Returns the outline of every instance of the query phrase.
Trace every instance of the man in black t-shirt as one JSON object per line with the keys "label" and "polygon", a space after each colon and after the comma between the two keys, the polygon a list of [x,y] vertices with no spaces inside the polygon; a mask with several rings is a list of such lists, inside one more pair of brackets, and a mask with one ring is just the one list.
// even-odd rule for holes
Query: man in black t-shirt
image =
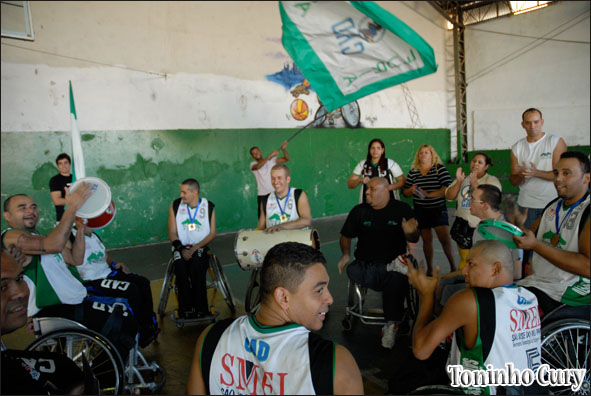
{"label": "man in black t-shirt", "polygon": [[[408,288],[408,278],[401,273],[387,270],[387,265],[399,256],[407,252],[407,242],[417,242],[419,238],[418,224],[413,211],[408,204],[401,201],[391,199],[388,190],[388,181],[383,178],[372,178],[367,185],[366,196],[366,202],[355,206],[349,214],[341,230],[340,244],[343,255],[338,263],[338,268],[341,275],[346,266],[348,277],[361,286],[382,292],[384,315],[387,322],[383,329],[382,344],[385,348],[391,349],[394,344],[395,334],[404,312],[404,301]],[[354,261],[347,267],[350,258],[351,242],[353,238],[358,238]]]}
{"label": "man in black t-shirt", "polygon": [[71,159],[69,155],[65,153],[61,153],[56,159],[56,163],[60,173],[51,178],[49,184],[51,197],[56,209],[56,222],[60,221],[64,212],[66,190],[72,182],[71,165]]}

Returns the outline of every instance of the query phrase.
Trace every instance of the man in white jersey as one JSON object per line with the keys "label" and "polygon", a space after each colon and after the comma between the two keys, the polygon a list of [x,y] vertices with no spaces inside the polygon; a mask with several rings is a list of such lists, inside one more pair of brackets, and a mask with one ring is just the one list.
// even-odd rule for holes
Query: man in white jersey
{"label": "man in white jersey", "polygon": [[[487,240],[477,242],[470,251],[463,272],[469,287],[453,295],[446,304],[440,316],[433,320],[434,292],[437,285],[439,268],[435,270],[433,277],[427,277],[421,269],[416,270],[411,264],[408,269],[409,281],[420,293],[420,307],[413,331],[413,353],[419,359],[424,360],[428,358],[442,341],[454,332],[448,365],[462,365],[465,370],[486,370],[489,364],[495,369],[504,369],[506,363],[513,363],[516,369],[536,369],[540,364],[540,320],[538,314],[538,304],[535,295],[523,287],[516,286],[513,282],[513,260],[508,247],[500,241]],[[493,394],[496,389],[490,386],[463,388],[464,392],[472,394]]]}
{"label": "man in white jersey", "polygon": [[562,303],[571,306],[590,306],[590,234],[589,211],[590,204],[589,195],[590,170],[589,159],[582,153],[573,151],[563,153],[554,170],[554,185],[559,197],[548,204],[539,220],[532,228],[534,232],[525,229],[526,236],[520,237],[515,236],[514,240],[519,247],[533,250],[532,265],[533,273],[519,282],[537,295],[543,312],[547,313]]}
{"label": "man in white jersey", "polygon": [[[63,317],[79,322],[96,331],[101,332],[111,340],[123,355],[134,345],[137,332],[137,322],[126,306],[127,301],[121,301],[122,311],[116,310],[112,299],[89,295],[75,266],[83,263],[85,246],[83,237],[77,238],[71,248],[66,247],[76,212],[91,194],[91,185],[83,182],[80,187],[66,197],[66,208],[59,225],[46,236],[37,233],[38,207],[32,198],[24,194],[17,194],[7,198],[4,204],[4,216],[10,227],[2,232],[2,246],[16,245],[26,257],[23,264],[25,277],[30,292],[28,304],[28,314],[44,317]],[[110,315],[115,311],[118,315]]]}
{"label": "man in white jersey", "polygon": [[288,142],[284,141],[281,146],[280,149],[283,154],[283,157],[277,157],[279,150],[274,150],[266,157],[264,157],[259,147],[253,146],[250,150],[250,155],[255,160],[250,163],[250,168],[256,180],[257,186],[257,218],[260,218],[260,206],[262,201],[265,196],[273,192],[273,188],[271,182],[270,172],[272,167],[277,164],[282,164],[289,161],[290,157],[286,149]]}
{"label": "man in white jersey", "polygon": [[274,246],[266,254],[261,271],[261,308],[256,315],[224,320],[210,326],[203,331],[197,342],[187,387],[187,394],[363,394],[363,384],[359,369],[350,352],[344,347],[322,338],[310,330],[320,330],[333,299],[328,289],[329,277],[325,267],[326,261],[321,252],[309,246],[295,242],[285,242]]}
{"label": "man in white jersey", "polygon": [[[521,125],[525,130],[527,135],[512,146],[511,151],[511,168],[509,180],[513,186],[519,186],[518,204],[521,211],[528,210],[524,226],[528,229],[540,217],[544,207],[557,195],[552,185],[553,175],[553,170],[562,153],[568,149],[563,139],[555,135],[543,133],[542,129],[544,122],[541,111],[534,108],[529,108],[523,112]],[[531,251],[526,251],[524,257],[524,264],[528,263],[531,255]]]}
{"label": "man in white jersey", "polygon": [[180,186],[180,193],[181,197],[172,202],[169,208],[169,217],[168,222],[169,236],[175,261],[174,268],[178,290],[179,303],[178,314],[180,319],[198,319],[210,316],[207,298],[206,275],[209,264],[209,250],[208,245],[216,236],[216,221],[214,204],[205,198],[200,196],[200,186],[197,180],[191,178],[184,180]]}
{"label": "man in white jersey", "polygon": [[283,164],[277,164],[271,170],[271,180],[274,190],[273,192],[264,197],[260,207],[261,211],[257,228],[264,230],[265,233],[270,233],[282,230],[293,229],[299,229],[311,226],[311,212],[309,202],[306,193],[300,189],[290,187],[291,176],[289,168]]}

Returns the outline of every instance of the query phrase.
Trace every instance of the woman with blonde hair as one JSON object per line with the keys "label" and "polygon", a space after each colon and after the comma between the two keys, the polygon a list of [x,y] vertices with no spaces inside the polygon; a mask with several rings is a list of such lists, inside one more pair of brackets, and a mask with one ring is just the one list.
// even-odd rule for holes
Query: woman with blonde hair
{"label": "woman with blonde hair", "polygon": [[430,145],[424,144],[418,149],[410,171],[407,175],[405,184],[402,190],[404,196],[413,198],[414,209],[423,241],[423,249],[428,268],[426,273],[431,274],[433,267],[433,241],[432,228],[434,228],[449,263],[451,272],[456,270],[449,231],[449,225],[448,214],[445,199],[446,188],[451,184],[451,177],[434,148]]}

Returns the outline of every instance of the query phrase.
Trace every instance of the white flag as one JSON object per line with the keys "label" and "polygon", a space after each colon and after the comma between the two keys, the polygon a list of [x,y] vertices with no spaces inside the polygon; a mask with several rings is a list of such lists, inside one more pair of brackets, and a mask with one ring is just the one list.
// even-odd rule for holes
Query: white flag
{"label": "white flag", "polygon": [[72,148],[73,176],[72,181],[86,177],[85,170],[85,165],[81,142],[81,137],[78,125],[73,93],[71,81],[69,83],[70,107],[71,128],[72,142]]}

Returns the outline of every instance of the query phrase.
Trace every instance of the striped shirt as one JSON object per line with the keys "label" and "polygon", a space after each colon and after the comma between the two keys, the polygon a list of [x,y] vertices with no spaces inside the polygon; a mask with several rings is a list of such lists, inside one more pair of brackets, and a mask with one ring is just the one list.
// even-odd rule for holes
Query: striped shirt
{"label": "striped shirt", "polygon": [[[443,164],[435,164],[424,177],[421,173],[419,169],[411,169],[407,175],[406,182],[403,188],[407,189],[416,184],[418,189],[420,186],[424,191],[429,192],[437,190],[444,186],[446,187],[450,185],[452,181],[449,173]],[[436,198],[420,198],[416,195],[413,195],[413,201],[414,207],[433,208],[445,206],[445,198],[443,195]]]}

